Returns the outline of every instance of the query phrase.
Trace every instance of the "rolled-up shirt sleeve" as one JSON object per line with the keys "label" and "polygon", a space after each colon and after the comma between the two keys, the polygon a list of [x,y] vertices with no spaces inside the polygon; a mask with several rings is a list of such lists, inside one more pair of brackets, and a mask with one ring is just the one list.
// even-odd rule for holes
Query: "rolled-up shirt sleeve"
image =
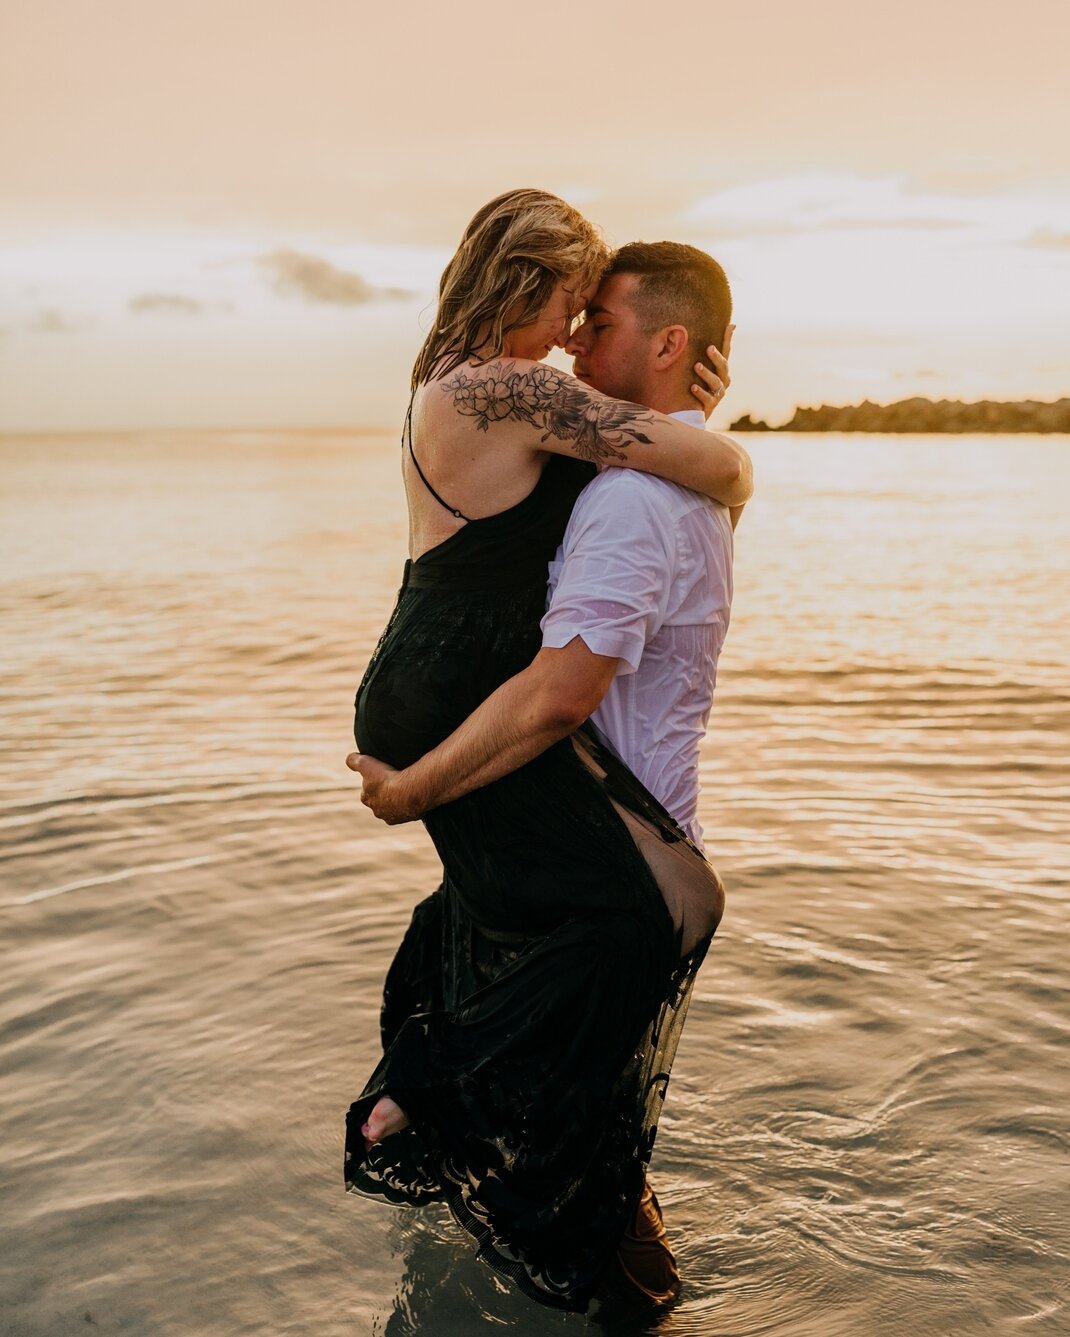
{"label": "rolled-up shirt sleeve", "polygon": [[593,653],[625,661],[619,672],[636,672],[646,644],[661,627],[667,615],[676,549],[675,524],[659,505],[656,490],[630,471],[615,469],[595,480],[578,500],[565,537],[562,553],[552,567],[552,591],[548,610],[542,622],[544,648],[563,648],[579,635]]}

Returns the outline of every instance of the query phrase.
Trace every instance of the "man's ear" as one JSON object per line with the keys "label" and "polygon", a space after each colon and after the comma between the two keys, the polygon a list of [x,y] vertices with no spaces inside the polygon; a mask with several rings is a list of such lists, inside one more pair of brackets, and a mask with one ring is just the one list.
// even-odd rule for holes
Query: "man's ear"
{"label": "man's ear", "polygon": [[655,352],[656,365],[659,371],[666,371],[679,365],[682,359],[686,359],[689,345],[689,335],[686,327],[679,325],[670,325],[659,332]]}

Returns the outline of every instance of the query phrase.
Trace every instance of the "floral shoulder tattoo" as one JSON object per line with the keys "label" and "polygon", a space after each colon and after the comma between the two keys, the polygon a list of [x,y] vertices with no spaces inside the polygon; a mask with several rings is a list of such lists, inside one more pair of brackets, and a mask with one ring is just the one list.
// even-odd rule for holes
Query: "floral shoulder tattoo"
{"label": "floral shoulder tattoo", "polygon": [[493,371],[460,369],[443,383],[459,413],[476,418],[478,430],[487,431],[491,423],[508,419],[528,422],[542,432],[543,443],[550,437],[575,443],[577,456],[597,464],[609,458],[624,459],[623,449],[634,443],[651,444],[641,427],[653,421],[653,413],[639,405],[626,404],[588,393],[582,385],[548,367],[537,366],[527,371],[515,371],[515,363],[498,363]]}

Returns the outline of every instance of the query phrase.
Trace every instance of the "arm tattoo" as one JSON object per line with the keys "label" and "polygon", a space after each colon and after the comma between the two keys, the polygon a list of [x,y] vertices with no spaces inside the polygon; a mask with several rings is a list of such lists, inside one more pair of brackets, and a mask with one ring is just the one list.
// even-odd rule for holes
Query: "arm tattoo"
{"label": "arm tattoo", "polygon": [[497,363],[495,371],[457,371],[442,385],[452,394],[454,407],[463,415],[477,418],[477,429],[486,432],[492,422],[507,420],[528,422],[542,432],[543,443],[551,436],[574,443],[576,456],[597,464],[609,458],[625,459],[624,450],[631,443],[650,444],[651,439],[640,429],[654,420],[654,414],[643,407],[590,394],[581,384],[545,366],[537,366],[526,372],[514,371],[515,363]]}

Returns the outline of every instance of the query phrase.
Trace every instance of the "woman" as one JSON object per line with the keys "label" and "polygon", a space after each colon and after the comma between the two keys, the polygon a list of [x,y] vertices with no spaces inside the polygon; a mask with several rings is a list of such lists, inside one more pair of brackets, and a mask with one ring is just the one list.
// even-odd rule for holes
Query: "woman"
{"label": "woman", "polygon": [[[667,814],[619,763],[588,737],[559,743],[511,775],[427,814],[425,822],[443,862],[444,884],[417,909],[387,978],[382,1015],[383,1059],[347,1117],[346,1187],[407,1204],[444,1198],[489,1263],[539,1301],[564,1309],[584,1310],[636,1217],[665,1087],[692,980],[721,913],[717,877]],[[548,569],[576,496],[597,465],[645,468],[735,506],[749,496],[749,461],[735,443],[597,392],[538,363],[567,334],[595,287],[608,253],[594,229],[572,207],[544,192],[525,190],[502,195],[477,213],[442,278],[438,315],[414,368],[404,461],[412,550],[399,600],[357,694],[357,747],[402,769],[434,747],[537,652]]]}

